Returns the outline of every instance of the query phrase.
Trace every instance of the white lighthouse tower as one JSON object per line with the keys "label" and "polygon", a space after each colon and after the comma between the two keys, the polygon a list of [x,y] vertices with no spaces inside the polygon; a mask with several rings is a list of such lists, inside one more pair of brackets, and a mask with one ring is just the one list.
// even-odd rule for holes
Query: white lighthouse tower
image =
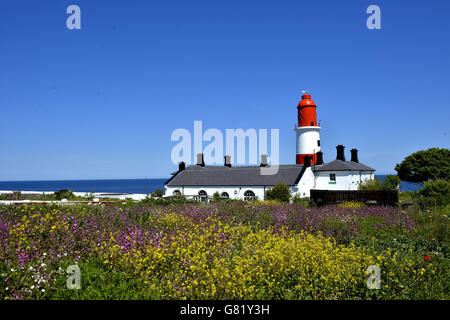
{"label": "white lighthouse tower", "polygon": [[316,107],[317,107],[309,94],[304,94],[297,107],[298,111],[298,125],[295,126],[296,136],[296,164],[304,164],[304,156],[311,156],[311,164],[315,164],[317,162],[317,158],[316,154],[321,151],[320,142],[320,134],[319,134],[321,127],[317,124]]}

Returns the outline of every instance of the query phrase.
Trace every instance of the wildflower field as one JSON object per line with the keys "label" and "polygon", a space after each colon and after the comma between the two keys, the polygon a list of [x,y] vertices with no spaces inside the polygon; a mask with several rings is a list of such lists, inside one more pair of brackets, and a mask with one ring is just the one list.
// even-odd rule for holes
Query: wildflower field
{"label": "wildflower field", "polygon": [[[116,204],[104,207],[91,205],[69,206],[0,206],[0,299],[449,299],[449,234],[448,207],[429,212],[403,211],[397,208],[371,207],[349,205],[309,208],[298,205],[257,202],[222,202],[208,205],[180,205]],[[381,289],[367,288],[368,268],[371,264],[380,267]],[[81,289],[67,288],[67,267],[77,265],[80,271]]]}

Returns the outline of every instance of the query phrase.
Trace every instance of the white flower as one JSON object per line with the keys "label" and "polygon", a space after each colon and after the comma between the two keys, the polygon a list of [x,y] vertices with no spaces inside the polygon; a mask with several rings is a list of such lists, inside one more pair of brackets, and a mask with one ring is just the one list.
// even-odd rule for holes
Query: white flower
{"label": "white flower", "polygon": [[11,272],[14,272],[15,271],[12,267],[11,270]]}
{"label": "white flower", "polygon": [[9,288],[7,287],[5,288],[6,292]]}
{"label": "white flower", "polygon": [[43,256],[46,256],[48,254],[44,253],[43,252]]}
{"label": "white flower", "polygon": [[43,292],[45,292],[45,289],[40,290]]}
{"label": "white flower", "polygon": [[31,289],[32,291],[35,287],[33,284],[31,287]]}
{"label": "white flower", "polygon": [[67,253],[64,253],[64,256],[67,256]]}
{"label": "white flower", "polygon": [[46,267],[46,265],[47,264],[43,263],[42,262],[41,267]]}

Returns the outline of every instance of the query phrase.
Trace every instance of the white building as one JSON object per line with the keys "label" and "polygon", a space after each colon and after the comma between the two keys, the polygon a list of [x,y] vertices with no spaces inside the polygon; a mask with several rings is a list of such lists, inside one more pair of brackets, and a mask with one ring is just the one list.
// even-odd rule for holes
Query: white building
{"label": "white building", "polygon": [[296,164],[286,165],[279,165],[276,174],[266,175],[261,173],[263,168],[269,168],[266,155],[261,155],[261,164],[257,166],[231,166],[230,157],[226,156],[223,166],[206,166],[202,154],[197,154],[197,164],[186,167],[183,162],[179,163],[179,168],[165,184],[165,196],[182,195],[186,197],[193,197],[204,200],[212,197],[214,193],[218,192],[222,198],[239,199],[264,199],[266,191],[279,183],[283,183],[290,187],[293,194],[297,194],[303,197],[310,197],[310,189],[323,190],[357,190],[360,183],[374,178],[374,169],[359,163],[356,149],[351,149],[351,161],[345,161],[344,146],[337,146],[337,155],[335,160],[327,163],[323,163],[323,154],[320,147],[320,137],[319,132],[321,128],[316,122],[316,106],[310,95],[304,94],[298,105],[298,125],[295,129],[297,147]]}

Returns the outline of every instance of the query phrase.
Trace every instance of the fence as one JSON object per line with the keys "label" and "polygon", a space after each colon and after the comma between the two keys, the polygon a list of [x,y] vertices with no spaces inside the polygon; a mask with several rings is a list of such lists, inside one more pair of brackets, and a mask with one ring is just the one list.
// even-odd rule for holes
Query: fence
{"label": "fence", "polygon": [[336,204],[348,201],[360,202],[369,205],[394,206],[398,206],[398,191],[373,191],[359,190],[355,191],[345,190],[310,190],[311,199],[313,200],[315,204],[319,206],[332,204]]}

